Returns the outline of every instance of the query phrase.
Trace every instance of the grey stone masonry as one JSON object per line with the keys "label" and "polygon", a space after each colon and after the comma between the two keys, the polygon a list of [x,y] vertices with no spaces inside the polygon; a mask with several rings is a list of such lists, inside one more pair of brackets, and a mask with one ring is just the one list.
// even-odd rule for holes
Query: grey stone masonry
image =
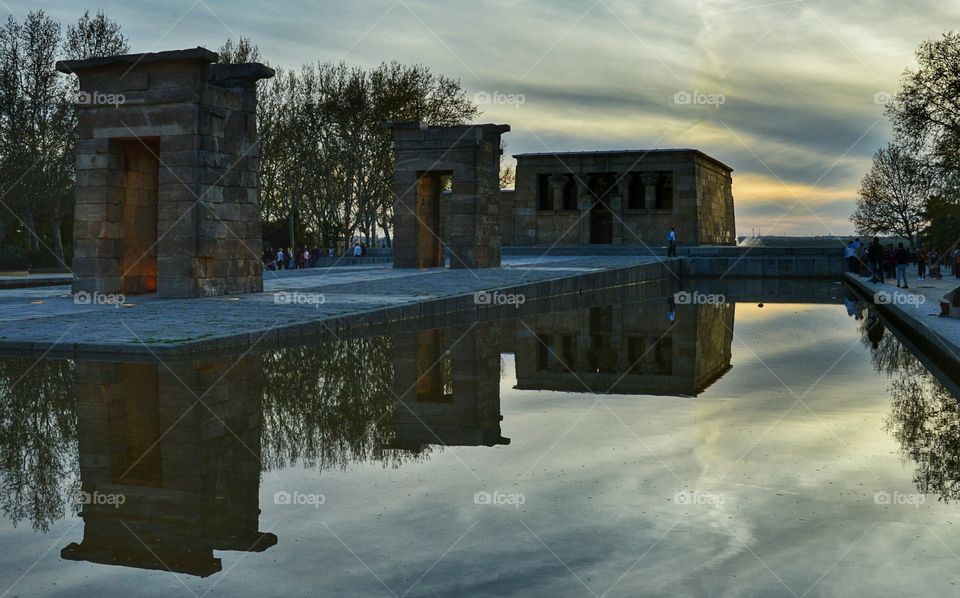
{"label": "grey stone masonry", "polygon": [[256,81],[274,76],[273,70],[260,64],[217,65],[218,54],[203,48],[57,62],[59,72],[77,74],[81,88],[76,100],[79,123],[74,241],[75,245],[73,293],[155,293],[164,297],[200,297],[263,291],[259,193],[259,163],[256,120],[257,100]]}
{"label": "grey stone masonry", "polygon": [[511,236],[504,236],[504,246],[631,246],[647,248],[665,247],[669,229],[675,228],[679,246],[717,245],[734,246],[736,241],[732,169],[718,160],[695,149],[661,149],[656,150],[560,152],[517,154],[515,190],[501,193],[508,208],[501,211],[501,227],[509,231]]}
{"label": "grey stone masonry", "polygon": [[[490,124],[454,126],[427,126],[418,122],[388,123],[393,132],[396,163],[394,186],[395,193],[394,216],[394,267],[399,268],[428,268],[444,266],[444,245],[451,252],[451,268],[490,268],[500,266],[499,199],[499,164],[502,151],[500,144],[501,135],[510,130],[510,126]],[[450,177],[452,194],[443,193],[444,177]]]}

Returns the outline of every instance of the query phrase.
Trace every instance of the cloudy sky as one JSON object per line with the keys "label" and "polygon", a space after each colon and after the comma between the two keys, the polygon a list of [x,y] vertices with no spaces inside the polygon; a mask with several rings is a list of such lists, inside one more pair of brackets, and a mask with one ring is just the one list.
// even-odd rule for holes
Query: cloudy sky
{"label": "cloudy sky", "polygon": [[386,60],[423,63],[442,74],[458,77],[471,96],[496,100],[484,105],[480,121],[512,124],[513,130],[507,137],[508,153],[693,146],[733,166],[738,234],[846,234],[852,231],[849,219],[858,185],[873,152],[888,140],[891,131],[883,115],[883,99],[896,91],[902,70],[913,65],[915,46],[960,21],[960,4],[935,0],[839,2],[835,0],[643,0],[182,0],[113,2],[101,0],[0,0],[0,8],[20,16],[37,5],[63,22],[74,20],[83,9],[102,9],[122,25],[136,53],[202,45],[215,50],[226,37],[249,36],[259,45],[266,60],[275,66],[296,67],[305,62],[335,60],[370,66]]}

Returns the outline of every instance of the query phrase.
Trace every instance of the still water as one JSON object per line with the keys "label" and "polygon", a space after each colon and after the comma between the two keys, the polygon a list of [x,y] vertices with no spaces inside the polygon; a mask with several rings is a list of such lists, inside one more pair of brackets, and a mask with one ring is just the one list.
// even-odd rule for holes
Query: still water
{"label": "still water", "polygon": [[960,568],[960,409],[951,391],[861,306],[845,305],[837,304],[675,305],[655,299],[391,336],[354,339],[198,361],[157,363],[0,359],[0,594],[5,595],[135,595],[568,596],[709,595],[713,596],[956,595]]}

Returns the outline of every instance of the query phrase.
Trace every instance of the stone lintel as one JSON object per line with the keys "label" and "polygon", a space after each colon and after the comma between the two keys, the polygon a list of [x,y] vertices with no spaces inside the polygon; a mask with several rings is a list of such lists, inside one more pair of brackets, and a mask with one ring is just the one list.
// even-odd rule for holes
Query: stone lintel
{"label": "stone lintel", "polygon": [[202,47],[188,49],[121,55],[105,57],[98,57],[80,60],[61,60],[56,63],[56,68],[60,73],[74,74],[91,69],[109,69],[115,67],[131,68],[133,66],[157,62],[168,62],[172,61],[197,62],[208,64],[217,62],[219,58],[217,53]]}

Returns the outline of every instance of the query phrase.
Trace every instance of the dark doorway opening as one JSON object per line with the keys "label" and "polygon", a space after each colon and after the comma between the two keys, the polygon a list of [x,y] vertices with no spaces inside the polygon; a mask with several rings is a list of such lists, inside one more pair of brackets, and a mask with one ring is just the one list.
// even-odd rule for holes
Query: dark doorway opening
{"label": "dark doorway opening", "polygon": [[118,140],[118,148],[122,163],[123,176],[121,262],[123,285],[123,292],[127,294],[155,293],[157,289],[157,247],[158,239],[159,139]]}
{"label": "dark doorway opening", "polygon": [[613,214],[609,201],[609,196],[616,185],[616,179],[612,173],[595,174],[590,177],[589,185],[592,202],[589,221],[590,229],[590,244],[613,244]]}

